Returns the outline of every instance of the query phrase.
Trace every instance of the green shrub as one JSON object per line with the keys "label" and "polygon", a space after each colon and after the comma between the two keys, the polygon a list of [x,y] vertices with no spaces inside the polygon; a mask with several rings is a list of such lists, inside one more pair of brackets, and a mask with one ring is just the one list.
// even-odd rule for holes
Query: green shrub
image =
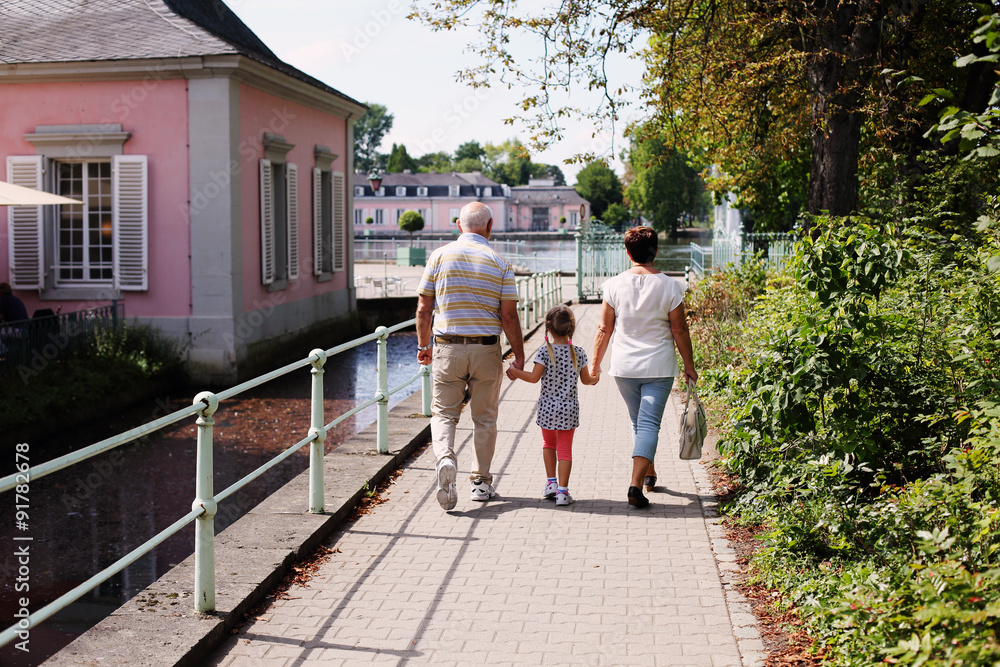
{"label": "green shrub", "polygon": [[53,360],[35,373],[20,375],[15,371],[0,381],[0,422],[12,430],[75,410],[99,405],[107,398],[151,379],[182,379],[183,362],[180,346],[150,326],[123,325],[100,331]]}

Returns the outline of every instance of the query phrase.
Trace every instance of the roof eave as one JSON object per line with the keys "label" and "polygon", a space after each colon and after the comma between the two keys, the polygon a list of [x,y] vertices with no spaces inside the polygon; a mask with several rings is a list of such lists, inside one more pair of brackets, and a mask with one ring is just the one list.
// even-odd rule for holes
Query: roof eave
{"label": "roof eave", "polygon": [[0,64],[0,83],[24,83],[70,81],[125,81],[188,78],[229,77],[263,91],[342,117],[358,117],[367,110],[367,106],[333,89],[328,90],[297,79],[289,74],[240,54],[223,54],[191,57],[32,63]]}

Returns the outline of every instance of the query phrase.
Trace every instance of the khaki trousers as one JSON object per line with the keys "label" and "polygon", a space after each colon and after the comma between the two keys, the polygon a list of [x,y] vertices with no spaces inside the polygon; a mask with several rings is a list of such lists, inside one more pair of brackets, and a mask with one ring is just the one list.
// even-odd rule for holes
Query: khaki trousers
{"label": "khaki trousers", "polygon": [[497,431],[498,402],[503,374],[500,343],[489,345],[449,343],[435,343],[432,370],[433,383],[431,428],[433,447],[437,462],[447,457],[457,464],[455,449],[456,430],[467,389],[471,397],[469,404],[474,427],[476,465],[470,480],[492,483],[490,468],[494,454]]}

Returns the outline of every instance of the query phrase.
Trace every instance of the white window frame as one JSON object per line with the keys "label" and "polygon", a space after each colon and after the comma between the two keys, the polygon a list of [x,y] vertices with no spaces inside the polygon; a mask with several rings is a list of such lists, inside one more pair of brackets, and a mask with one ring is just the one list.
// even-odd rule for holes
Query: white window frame
{"label": "white window frame", "polygon": [[484,187],[482,196],[485,197],[492,197],[492,187]]}
{"label": "white window frame", "polygon": [[386,186],[381,186],[374,194],[375,196],[380,197],[384,197],[386,192],[385,187]]}
{"label": "white window frame", "polygon": [[417,189],[417,196],[420,197],[426,197],[428,194],[428,188],[425,186],[418,186]]}
{"label": "white window frame", "polygon": [[379,208],[374,210],[374,225],[383,225],[385,221],[384,209]]}
{"label": "white window frame", "polygon": [[354,189],[354,196],[359,197],[363,197],[364,195],[364,187],[362,186],[355,186]]}
{"label": "white window frame", "polygon": [[405,197],[406,195],[406,187],[404,186],[395,186],[395,196],[400,197]]}
{"label": "white window frame", "polygon": [[8,207],[8,225],[9,281],[13,288],[37,290],[43,300],[111,299],[116,291],[148,291],[149,260],[148,247],[149,208],[148,159],[146,155],[121,155],[122,147],[129,134],[95,126],[40,126],[35,133],[24,136],[37,147],[38,155],[6,156],[7,182],[50,192],[55,192],[54,162],[80,161],[80,148],[85,142],[90,158],[110,160],[112,168],[112,203],[113,267],[111,280],[59,282],[56,270],[47,270],[58,263],[58,207],[24,206]]}
{"label": "white window frame", "polygon": [[354,226],[360,226],[364,225],[364,212],[362,209],[354,208],[353,221]]}
{"label": "white window frame", "polygon": [[460,197],[460,185],[449,185],[449,197]]}

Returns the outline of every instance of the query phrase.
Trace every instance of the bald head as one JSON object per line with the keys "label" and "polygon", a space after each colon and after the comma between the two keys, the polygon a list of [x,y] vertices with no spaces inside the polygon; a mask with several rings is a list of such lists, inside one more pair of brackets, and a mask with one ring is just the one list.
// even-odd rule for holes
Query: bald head
{"label": "bald head", "polygon": [[487,236],[490,222],[493,218],[491,209],[486,205],[480,202],[471,202],[461,209],[459,218],[461,225],[462,231],[468,233],[474,233]]}

